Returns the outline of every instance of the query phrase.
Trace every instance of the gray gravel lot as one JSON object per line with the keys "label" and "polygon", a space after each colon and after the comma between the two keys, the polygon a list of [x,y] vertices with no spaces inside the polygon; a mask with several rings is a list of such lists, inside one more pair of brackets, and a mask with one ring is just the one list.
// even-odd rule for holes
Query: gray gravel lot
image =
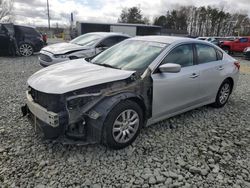
{"label": "gray gravel lot", "polygon": [[117,151],[110,150],[101,145],[79,146],[65,146],[58,144],[47,143],[34,133],[33,127],[25,118],[21,118],[20,107],[25,101],[26,80],[33,73],[41,68],[38,64],[37,56],[26,58],[6,58],[0,57],[0,112],[0,187],[91,187],[95,188],[104,187],[183,187],[226,187],[245,188],[250,187],[250,69],[250,62],[241,60],[244,70],[241,74],[237,89],[232,95],[228,104],[223,109],[216,109],[209,107],[203,107],[166,120],[143,130],[134,144],[127,148]]}

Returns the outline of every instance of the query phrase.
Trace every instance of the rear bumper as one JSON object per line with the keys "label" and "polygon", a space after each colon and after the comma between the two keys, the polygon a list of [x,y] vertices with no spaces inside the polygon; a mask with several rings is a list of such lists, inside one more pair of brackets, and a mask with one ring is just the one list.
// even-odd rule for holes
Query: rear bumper
{"label": "rear bumper", "polygon": [[34,47],[34,52],[38,52],[42,49],[44,45],[43,41],[40,40],[36,42],[33,47]]}

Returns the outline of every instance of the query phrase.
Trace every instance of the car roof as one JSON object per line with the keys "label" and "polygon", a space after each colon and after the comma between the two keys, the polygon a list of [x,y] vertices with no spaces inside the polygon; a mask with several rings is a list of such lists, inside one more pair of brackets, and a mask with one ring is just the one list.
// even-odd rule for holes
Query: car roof
{"label": "car roof", "polygon": [[37,27],[28,25],[23,25],[11,23],[0,23],[0,25],[11,25],[21,27],[26,27],[35,29]]}
{"label": "car roof", "polygon": [[182,42],[191,41],[198,42],[196,41],[198,40],[189,38],[181,37],[165,36],[141,36],[139,37],[135,37],[128,40],[138,40],[151,42],[155,42],[169,44],[173,43],[177,41]]}
{"label": "car roof", "polygon": [[118,36],[131,37],[129,35],[120,33],[112,32],[92,32],[88,33],[85,34],[94,34],[98,35],[102,37],[114,36]]}

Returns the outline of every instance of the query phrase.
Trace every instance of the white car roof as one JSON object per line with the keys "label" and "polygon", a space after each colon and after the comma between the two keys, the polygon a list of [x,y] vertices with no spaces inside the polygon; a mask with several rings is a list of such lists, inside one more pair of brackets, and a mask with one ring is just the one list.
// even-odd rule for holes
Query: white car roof
{"label": "white car roof", "polygon": [[157,42],[162,43],[169,44],[173,43],[177,41],[181,42],[192,41],[197,41],[197,40],[189,38],[181,37],[165,36],[142,36],[138,37],[135,37],[128,40],[139,40],[153,42]]}
{"label": "white car roof", "polygon": [[88,34],[94,34],[98,35],[102,37],[114,36],[118,36],[131,37],[129,35],[120,33],[112,32],[93,32],[89,33],[85,33]]}

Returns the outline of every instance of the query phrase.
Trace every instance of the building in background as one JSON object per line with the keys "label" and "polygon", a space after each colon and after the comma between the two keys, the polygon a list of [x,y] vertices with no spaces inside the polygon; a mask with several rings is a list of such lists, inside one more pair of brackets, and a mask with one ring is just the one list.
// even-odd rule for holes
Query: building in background
{"label": "building in background", "polygon": [[76,25],[76,27],[78,35],[79,35],[91,32],[115,32],[120,33],[127,34],[131,36],[135,36],[152,35],[160,35],[161,33],[161,28],[160,26],[141,24],[133,24],[113,23],[100,23],[82,22],[77,22]]}
{"label": "building in background", "polygon": [[187,30],[182,30],[168,29],[162,28],[161,31],[161,35],[172,36],[178,36],[183,37],[188,36],[188,34]]}

